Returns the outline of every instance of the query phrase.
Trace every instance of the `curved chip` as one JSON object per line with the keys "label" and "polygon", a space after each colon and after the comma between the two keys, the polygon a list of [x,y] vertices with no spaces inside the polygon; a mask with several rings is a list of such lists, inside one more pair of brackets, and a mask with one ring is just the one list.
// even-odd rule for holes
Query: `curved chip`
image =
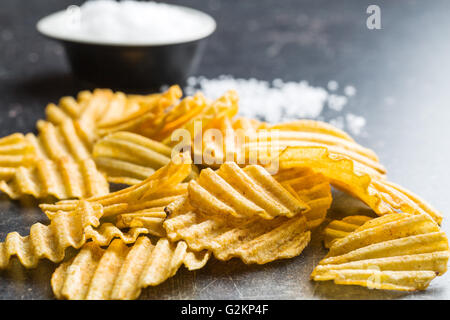
{"label": "curved chip", "polygon": [[307,223],[305,217],[300,214],[292,218],[288,218],[283,216],[268,220],[258,217],[247,219],[238,219],[231,216],[227,217],[218,215],[206,215],[194,209],[185,198],[172,203],[166,209],[168,216],[164,223],[168,238],[173,241],[184,240],[193,251],[200,251],[206,249],[211,251],[218,260],[228,260],[234,257],[240,257],[245,264],[264,264],[279,259],[285,259],[294,257],[300,254],[310,241],[310,233],[307,229]]}
{"label": "curved chip", "polygon": [[446,235],[430,217],[424,214],[418,214],[414,215],[402,213],[396,213],[371,220],[345,237],[338,240],[333,243],[328,254],[313,271],[311,278],[317,281],[333,280],[338,284],[351,284],[365,286],[371,288],[407,291],[424,290],[433,278],[446,272],[450,252]]}
{"label": "curved chip", "polygon": [[124,242],[119,239],[113,241],[106,250],[93,243],[87,243],[75,257],[68,262],[63,263],[57,268],[52,276],[51,283],[55,296],[60,299],[94,300],[103,299],[136,299],[144,287],[158,285],[174,275],[183,263],[190,270],[202,268],[210,258],[207,251],[195,254],[189,251],[186,244],[181,241],[177,243],[171,243],[166,239],[160,239],[154,246],[147,237],[140,237],[133,246],[127,247]]}
{"label": "curved chip", "polygon": [[56,126],[49,122],[40,120],[37,124],[39,132],[37,137],[33,134],[27,134],[25,138],[32,150],[34,160],[28,164],[22,164],[7,181],[0,181],[0,190],[6,193],[13,199],[17,199],[27,195],[40,198],[54,197],[58,199],[81,198],[103,195],[109,193],[109,186],[104,176],[100,173],[91,157],[90,150],[92,146],[79,123],[69,120],[62,122]]}
{"label": "curved chip", "polygon": [[365,203],[379,215],[397,212],[398,208],[407,213],[424,213],[430,215],[437,223],[442,223],[442,214],[427,204],[417,196],[408,191],[401,189],[389,182],[371,177],[367,174],[353,161],[347,157],[332,155],[326,148],[320,147],[293,147],[287,149],[279,155],[279,165],[282,173],[288,175],[295,175],[295,172],[298,168],[309,167],[316,172],[319,172],[329,179],[334,186],[345,191],[358,198]]}
{"label": "curved chip", "polygon": [[268,128],[285,131],[307,132],[314,133],[319,133],[343,139],[354,143],[354,139],[352,138],[345,132],[328,123],[320,121],[314,120],[302,119],[273,125]]}
{"label": "curved chip", "polygon": [[94,146],[92,155],[99,169],[106,174],[110,182],[131,184],[135,184],[146,179],[156,170],[166,165],[170,162],[171,152],[170,148],[158,142],[130,132],[117,132],[109,135],[98,141]]}
{"label": "curved chip", "polygon": [[357,215],[348,216],[340,220],[335,220],[331,221],[323,231],[324,235],[324,244],[325,248],[330,248],[334,241],[344,237],[353,232],[362,225],[373,218],[367,216]]}
{"label": "curved chip", "polygon": [[18,167],[23,166],[31,165],[34,160],[34,151],[33,147],[25,137],[20,133],[15,133],[10,135],[0,138],[0,181],[7,180],[13,177]]}
{"label": "curved chip", "polygon": [[59,262],[63,260],[65,255],[65,251],[68,247],[79,248],[88,240],[92,240],[100,245],[108,245],[113,238],[119,237],[128,243],[134,242],[139,235],[147,232],[145,228],[135,229],[131,229],[128,234],[124,234],[117,228],[111,224],[103,224],[97,229],[93,228],[100,225],[99,219],[102,214],[102,206],[97,204],[92,205],[85,201],[81,201],[79,208],[69,213],[60,212],[56,214],[51,222],[48,226],[38,223],[31,226],[29,236],[22,237],[16,232],[9,233],[6,237],[6,241],[0,244],[0,270],[8,267],[11,256],[16,256],[24,267],[29,268],[36,267],[40,259],[46,258],[53,262]]}
{"label": "curved chip", "polygon": [[102,136],[112,132],[124,130],[131,131],[138,130],[141,126],[145,126],[149,120],[153,121],[155,117],[162,115],[165,110],[176,102],[183,95],[179,86],[171,86],[166,92],[147,95],[126,95],[121,92],[114,93],[108,89],[97,89],[92,92],[86,91],[79,92],[77,99],[70,97],[64,97],[60,99],[58,106],[50,103],[46,108],[47,119],[54,124],[58,125],[68,120],[77,120],[88,126],[99,135]]}
{"label": "curved chip", "polygon": [[[194,108],[195,112],[184,114],[180,114],[178,119],[168,123],[159,131],[155,137],[155,139],[160,140],[165,144],[172,146],[178,143],[177,141],[173,141],[170,135],[177,129],[186,130],[189,134],[192,140],[196,139],[196,135],[202,135],[202,132],[211,128],[215,128],[216,122],[223,118],[231,118],[238,112],[238,98],[237,93],[233,90],[229,90],[222,96],[216,100],[210,103],[203,98],[199,98],[198,107]],[[180,117],[183,121],[179,121]],[[200,133],[196,131],[200,129]],[[171,116],[169,113],[167,117]],[[197,129],[198,124],[200,128]]]}
{"label": "curved chip", "polygon": [[194,207],[208,215],[216,214],[226,216],[233,216],[239,218],[259,216],[265,219],[272,219],[277,216],[283,216],[292,217],[310,208],[301,200],[296,198],[274,179],[263,167],[256,165],[251,165],[241,169],[235,162],[227,162],[221,166],[219,170],[215,171],[209,168],[202,170],[198,179],[189,182],[189,201]]}
{"label": "curved chip", "polygon": [[331,188],[328,180],[321,173],[315,173],[311,168],[304,168],[302,169],[298,169],[295,175],[286,175],[282,174],[274,175],[274,178],[282,184],[289,191],[307,204],[310,209],[304,212],[308,224],[308,228],[311,229],[320,225],[324,220],[332,202]]}
{"label": "curved chip", "polygon": [[11,199],[18,199],[26,195],[30,195],[36,198],[41,198],[54,197],[58,199],[85,198],[105,194],[109,192],[109,186],[105,178],[97,169],[93,160],[88,159],[75,162],[69,158],[61,158],[57,160],[48,160],[44,159],[36,160],[32,167],[19,167],[13,176],[8,182],[0,181],[0,190],[6,193]]}
{"label": "curved chip", "polygon": [[245,146],[246,149],[251,150],[274,150],[282,151],[288,147],[310,147],[315,146],[322,147],[326,147],[331,155],[345,156],[357,162],[361,167],[365,168],[365,171],[373,176],[382,177],[386,172],[385,168],[379,163],[376,155],[372,150],[365,148],[354,142],[334,136],[321,133],[309,132],[285,131],[277,131],[274,139],[272,130],[263,130],[256,135],[249,137],[249,141]]}

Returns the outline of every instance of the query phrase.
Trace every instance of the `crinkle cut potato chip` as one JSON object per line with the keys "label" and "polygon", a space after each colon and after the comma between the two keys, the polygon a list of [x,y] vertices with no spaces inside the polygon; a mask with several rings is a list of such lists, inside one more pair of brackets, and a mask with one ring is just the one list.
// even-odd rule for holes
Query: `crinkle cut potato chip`
{"label": "crinkle cut potato chip", "polygon": [[372,150],[365,148],[355,142],[349,141],[345,139],[327,134],[312,132],[290,131],[281,131],[275,132],[269,129],[258,132],[256,136],[249,137],[249,141],[245,146],[248,152],[258,150],[271,150],[278,149],[280,152],[288,147],[309,147],[311,146],[326,147],[330,154],[334,155],[347,157],[355,161],[367,173],[373,176],[382,178],[386,172],[385,168],[378,162],[378,158]]}
{"label": "crinkle cut potato chip", "polygon": [[331,221],[323,231],[324,235],[324,244],[325,248],[330,248],[333,242],[339,239],[344,237],[353,232],[362,225],[373,218],[371,217],[360,215],[355,215],[351,216],[347,216],[341,220],[335,220]]}
{"label": "crinkle cut potato chip", "polygon": [[109,193],[109,186],[104,176],[100,173],[91,157],[90,150],[92,146],[79,123],[69,120],[63,122],[56,126],[49,122],[40,120],[37,125],[40,134],[36,137],[33,133],[27,134],[25,139],[32,149],[33,161],[16,168],[14,174],[7,180],[0,181],[0,190],[6,193],[13,199],[18,199],[27,195],[39,198],[55,197],[57,199],[80,198],[103,195]]}
{"label": "crinkle cut potato chip", "polygon": [[405,212],[414,214],[424,213],[430,215],[439,225],[442,221],[442,214],[411,192],[389,182],[372,177],[360,171],[356,163],[347,157],[331,155],[326,148],[320,147],[293,147],[287,149],[280,154],[279,160],[280,171],[286,175],[295,175],[296,168],[309,167],[327,177],[334,186],[347,192],[356,197],[365,203],[379,215],[397,212],[399,209]]}
{"label": "crinkle cut potato chip", "polygon": [[198,253],[192,253],[184,242],[172,243],[162,237],[154,246],[148,238],[143,236],[138,239],[131,247],[126,246],[124,242],[119,239],[113,241],[106,250],[93,243],[87,243],[73,259],[60,265],[52,276],[51,283],[53,291],[56,297],[74,300],[111,299],[136,299],[144,287],[158,285],[174,275],[183,263],[190,270],[201,269],[209,259],[209,252],[205,251]]}
{"label": "crinkle cut potato chip", "polygon": [[108,181],[116,183],[136,184],[144,180],[148,177],[156,170],[169,163],[172,150],[164,144],[144,137],[140,135],[128,132],[117,132],[109,135],[98,141],[94,146],[92,155],[99,169],[107,175]]}
{"label": "crinkle cut potato chip", "polygon": [[310,233],[307,229],[307,223],[305,217],[300,214],[292,218],[282,216],[269,220],[258,217],[247,219],[237,219],[232,216],[228,217],[217,215],[206,215],[193,208],[187,198],[175,201],[166,208],[168,216],[164,223],[168,238],[172,241],[184,240],[193,251],[210,250],[218,260],[228,260],[234,257],[240,257],[245,264],[264,264],[279,259],[285,259],[294,257],[300,254],[310,241]]}
{"label": "crinkle cut potato chip", "polygon": [[[191,173],[191,160],[185,155],[180,155],[181,159],[180,163],[171,162],[157,171],[143,182],[138,184],[104,196],[90,198],[85,200],[90,203],[103,205],[103,213],[102,217],[117,217],[119,225],[122,227],[140,226],[148,228],[148,232],[157,236],[164,236],[165,233],[162,227],[162,223],[165,217],[162,214],[163,207],[183,195],[187,193],[187,184],[181,183]],[[76,209],[81,200],[66,200],[60,201],[55,204],[41,204],[40,207],[51,220],[59,211],[70,212]]]}
{"label": "crinkle cut potato chip", "polygon": [[156,140],[162,140],[163,143],[171,146],[175,145],[179,141],[173,141],[170,135],[176,129],[183,129],[188,131],[193,141],[196,137],[195,132],[196,134],[195,125],[200,124],[202,132],[216,127],[216,122],[225,117],[231,118],[238,113],[238,98],[237,93],[233,90],[228,90],[223,96],[212,102],[200,98],[199,107],[193,108],[195,112],[185,114],[181,113],[177,120],[173,121],[175,124],[168,122],[155,137]]}
{"label": "crinkle cut potato chip", "polygon": [[[133,243],[139,235],[147,233],[147,229],[143,228],[131,228],[127,234],[122,233],[119,229],[111,224],[107,223],[100,225],[99,219],[102,214],[102,206],[97,204],[92,205],[85,201],[81,201],[79,207],[70,213],[58,212],[48,226],[38,223],[34,224],[30,229],[30,235],[23,237],[16,232],[9,233],[6,237],[6,241],[0,244],[0,269],[7,268],[11,257],[16,255],[23,267],[30,268],[36,267],[40,259],[46,258],[53,262],[59,262],[63,260],[65,255],[65,251],[68,247],[79,248],[89,239],[100,245],[108,245],[113,238],[119,237],[124,241],[128,243]],[[98,229],[94,228],[100,226]]]}
{"label": "crinkle cut potato chip", "polygon": [[[93,152],[94,159],[99,169],[106,174],[109,182],[133,185],[141,182],[151,175],[156,170],[168,164],[171,158],[172,152],[171,148],[159,142],[134,133],[126,132],[117,132],[109,135],[100,140],[94,145]],[[195,165],[191,165],[193,170],[187,180],[194,178],[198,175],[198,170]]]}
{"label": "crinkle cut potato chip", "polygon": [[251,165],[241,169],[235,162],[225,162],[216,172],[209,168],[202,170],[197,180],[193,180],[189,182],[189,201],[196,208],[206,214],[214,214],[226,216],[232,216],[240,218],[259,216],[265,219],[272,219],[278,216],[283,216],[292,217],[310,208],[301,200],[297,198],[289,192],[268,173],[263,167],[256,165]]}
{"label": "crinkle cut potato chip", "polygon": [[51,103],[46,108],[46,112],[47,120],[57,125],[71,119],[78,120],[84,124],[88,125],[95,130],[97,128],[96,133],[102,136],[112,132],[123,130],[132,131],[140,126],[144,125],[146,120],[155,118],[155,116],[163,114],[165,110],[178,101],[182,94],[180,87],[175,85],[170,87],[166,92],[147,95],[126,95],[121,92],[114,93],[108,89],[97,89],[92,92],[86,91],[79,92],[77,99],[70,97],[64,97],[60,99],[58,106]]}
{"label": "crinkle cut potato chip", "polygon": [[303,168],[297,170],[295,175],[289,175],[289,176],[281,174],[273,176],[278,181],[289,191],[299,199],[307,204],[310,209],[305,211],[304,214],[307,220],[308,228],[311,229],[320,225],[325,219],[327,212],[331,205],[332,201],[331,187],[327,179],[320,173],[315,173],[311,168]]}
{"label": "crinkle cut potato chip", "polygon": [[24,136],[23,134],[19,133],[15,133],[8,136],[0,138],[0,181],[7,180],[13,177],[18,167],[28,165],[32,163],[34,159],[34,151],[33,147]]}
{"label": "crinkle cut potato chip", "polygon": [[359,285],[379,289],[409,291],[424,290],[435,277],[446,272],[449,255],[448,240],[444,232],[440,231],[439,226],[427,214],[417,214],[395,213],[371,220],[345,237],[338,240],[333,243],[327,256],[320,262],[311,275],[312,280],[321,281],[332,280],[337,284]]}
{"label": "crinkle cut potato chip", "polygon": [[19,199],[26,195],[41,199],[51,197],[58,199],[83,198],[106,194],[109,192],[109,186],[104,176],[98,171],[92,158],[75,162],[69,158],[61,158],[57,160],[50,160],[42,159],[36,160],[32,167],[18,167],[14,175],[8,182],[0,181],[0,190],[4,192],[12,199]]}

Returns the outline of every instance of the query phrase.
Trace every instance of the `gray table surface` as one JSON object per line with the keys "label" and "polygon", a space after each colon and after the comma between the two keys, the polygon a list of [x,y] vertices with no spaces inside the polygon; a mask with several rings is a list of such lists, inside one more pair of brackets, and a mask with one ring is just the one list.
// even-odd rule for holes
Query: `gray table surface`
{"label": "gray table surface", "polygon": [[[359,142],[375,150],[388,169],[388,177],[422,196],[445,214],[450,204],[449,145],[450,131],[448,121],[450,115],[449,62],[450,1],[332,1],[258,0],[171,1],[185,4],[211,13],[218,20],[218,30],[211,38],[197,74],[213,77],[223,74],[232,74],[237,77],[265,79],[306,80],[315,85],[326,86],[329,80],[336,80],[342,85],[352,84],[357,88],[357,95],[351,99],[345,109],[368,119],[365,134],[356,138]],[[2,0],[0,4],[0,135],[33,131],[36,120],[44,116],[44,106],[64,95],[73,95],[86,87],[71,76],[61,46],[37,35],[34,26],[39,17],[81,1],[53,0]],[[321,243],[320,230],[316,230],[309,246],[300,257],[261,266],[246,266],[236,259],[225,263],[211,260],[204,269],[194,272],[183,270],[162,285],[144,290],[141,299],[238,299],[242,298],[275,299],[450,299],[450,275],[435,279],[427,291],[411,294],[376,291],[354,286],[337,286],[330,283],[312,283],[308,275],[325,253]],[[27,271],[16,265],[0,274],[0,299],[52,299],[49,280],[55,265],[45,261],[36,269]],[[42,213],[33,206],[10,201],[4,197],[0,199],[0,241],[8,232],[15,231],[25,235],[34,222],[47,222]],[[382,12],[382,30],[370,31],[365,27],[366,9],[369,4],[379,4]],[[330,216],[349,213],[348,198],[339,195]],[[329,120],[337,115],[328,109],[323,115]],[[449,222],[444,219],[443,230],[449,231]]]}

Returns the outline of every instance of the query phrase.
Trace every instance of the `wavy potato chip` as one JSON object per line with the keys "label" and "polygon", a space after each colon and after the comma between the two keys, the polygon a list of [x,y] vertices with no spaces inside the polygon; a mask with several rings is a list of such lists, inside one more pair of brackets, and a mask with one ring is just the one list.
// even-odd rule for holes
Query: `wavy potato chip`
{"label": "wavy potato chip", "polygon": [[117,132],[109,135],[98,141],[94,146],[92,155],[99,169],[107,175],[109,181],[116,183],[135,184],[144,180],[148,177],[156,170],[166,165],[170,162],[171,152],[170,148],[158,142],[130,132]]}
{"label": "wavy potato chip", "polygon": [[97,229],[100,224],[99,218],[102,216],[102,206],[97,204],[92,205],[85,201],[81,201],[79,207],[70,213],[58,212],[48,226],[38,223],[34,224],[30,229],[30,235],[23,237],[16,232],[9,233],[6,237],[6,241],[0,244],[0,270],[8,267],[11,256],[16,256],[24,267],[29,268],[36,267],[40,259],[46,258],[53,262],[59,262],[63,260],[65,255],[65,251],[68,247],[79,248],[89,239],[100,245],[108,245],[111,240],[116,237],[120,237],[123,241],[130,243],[134,242],[140,234],[147,233],[147,230],[143,228],[137,229],[138,228],[130,229],[129,233],[125,234],[111,224],[103,224]]}
{"label": "wavy potato chip", "polygon": [[351,284],[365,286],[370,288],[407,291],[424,290],[433,278],[446,272],[449,255],[448,241],[444,232],[440,231],[439,226],[427,214],[414,214],[396,213],[371,220],[345,237],[334,242],[331,246],[328,254],[313,271],[311,278],[317,281],[333,280],[338,284]]}
{"label": "wavy potato chip", "polygon": [[328,123],[320,121],[314,120],[302,119],[273,125],[268,128],[273,129],[284,131],[308,132],[315,133],[319,133],[343,139],[354,143],[354,139],[345,132]]}
{"label": "wavy potato chip", "polygon": [[265,219],[272,219],[277,216],[283,216],[292,217],[310,208],[301,200],[295,197],[278,183],[262,166],[252,165],[246,167],[242,169],[233,162],[227,162],[221,166],[219,170],[214,171],[209,168],[202,170],[198,179],[189,182],[189,201],[194,207],[208,215],[216,214],[226,216],[230,215],[239,218],[259,216]]}
{"label": "wavy potato chip", "polygon": [[0,190],[6,193],[11,199],[18,199],[26,195],[30,195],[36,198],[45,198],[52,196],[58,199],[81,198],[85,198],[108,193],[109,187],[103,175],[97,171],[95,164],[92,159],[88,159],[75,162],[69,158],[63,158],[54,161],[42,159],[36,161],[34,166],[30,167],[19,167],[12,178],[8,182],[0,181]]}
{"label": "wavy potato chip", "polygon": [[158,285],[174,275],[183,263],[190,270],[202,268],[209,259],[209,253],[206,251],[199,253],[190,252],[184,242],[170,243],[167,239],[161,238],[154,246],[147,237],[140,237],[134,245],[130,247],[126,246],[124,242],[118,239],[113,241],[106,250],[93,243],[86,243],[81,250],[71,261],[63,263],[57,268],[52,276],[51,283],[55,297],[75,300],[108,299],[136,299],[144,287]]}
{"label": "wavy potato chip", "polygon": [[307,220],[308,228],[311,229],[320,225],[325,219],[327,212],[331,205],[332,201],[331,187],[327,179],[320,173],[316,173],[310,168],[297,169],[296,175],[291,175],[287,176],[282,174],[274,175],[274,178],[282,184],[289,191],[307,204],[309,208],[304,214]]}
{"label": "wavy potato chip", "polygon": [[323,231],[324,235],[324,244],[325,248],[330,248],[334,241],[344,237],[353,232],[368,221],[372,219],[371,217],[359,215],[354,215],[352,216],[348,216],[340,220],[335,220],[331,221]]}
{"label": "wavy potato chip", "polygon": [[46,111],[47,119],[54,124],[58,125],[70,119],[77,120],[88,126],[99,135],[103,136],[109,133],[122,130],[131,131],[137,130],[142,126],[146,126],[148,121],[153,121],[155,117],[162,114],[165,110],[176,102],[182,95],[181,89],[177,86],[172,86],[166,92],[147,95],[126,95],[121,92],[114,93],[108,89],[97,89],[92,92],[86,91],[80,92],[77,99],[70,97],[62,97],[58,105],[50,104],[46,107]]}
{"label": "wavy potato chip", "polygon": [[71,120],[65,121],[56,126],[49,122],[40,120],[37,125],[40,135],[27,134],[25,138],[32,149],[33,161],[28,164],[23,164],[15,170],[14,174],[7,180],[0,181],[0,190],[6,193],[14,200],[28,195],[38,198],[54,197],[58,199],[81,198],[102,195],[109,192],[109,186],[105,178],[98,170],[90,155],[91,144],[84,134],[84,130],[80,124]]}
{"label": "wavy potato chip", "polygon": [[[212,129],[216,127],[216,122],[223,118],[232,118],[238,112],[238,98],[237,93],[233,90],[229,90],[221,97],[211,103],[205,99],[200,94],[197,98],[201,101],[197,102],[197,107],[193,108],[195,112],[185,114],[181,113],[178,119],[168,123],[159,131],[156,140],[162,140],[163,143],[171,146],[176,145],[178,141],[174,141],[170,135],[175,132],[176,129],[186,130],[190,135],[192,141],[197,138],[196,134],[202,136],[204,131],[208,129]],[[201,132],[196,132],[196,126],[200,125]],[[179,121],[180,117],[183,121]],[[167,117],[171,116],[169,113]]]}
{"label": "wavy potato chip", "polygon": [[365,148],[354,142],[327,134],[311,132],[285,131],[274,132],[270,130],[263,130],[256,135],[249,137],[249,141],[244,148],[251,150],[276,150],[281,151],[289,147],[326,147],[330,154],[335,155],[348,157],[358,163],[366,172],[373,176],[382,177],[386,172],[385,168],[379,163],[376,155],[372,150]]}
{"label": "wavy potato chip", "polygon": [[392,183],[372,177],[362,171],[360,167],[353,161],[347,157],[331,155],[326,148],[320,147],[295,147],[288,148],[279,155],[279,165],[282,173],[286,175],[295,175],[297,168],[309,167],[327,177],[334,186],[347,192],[356,197],[365,203],[379,215],[397,212],[399,209],[408,213],[424,213],[430,215],[437,223],[442,223],[442,214],[433,208],[428,204],[417,196],[412,193],[392,184]]}
{"label": "wavy potato chip", "polygon": [[[98,204],[102,205],[103,209],[102,217],[117,217],[117,226],[121,228],[136,227],[145,227],[148,233],[158,236],[164,236],[166,231],[161,227],[166,215],[162,213],[164,207],[181,196],[187,193],[187,183],[180,183],[191,173],[191,163],[189,158],[185,157],[183,162],[176,164],[172,162],[157,171],[144,181],[138,184],[104,196],[98,197],[93,197],[85,200],[93,205]],[[60,201],[55,204],[40,204],[41,208],[51,220],[59,212],[70,212],[74,210],[79,206],[80,200],[67,200]]]}
{"label": "wavy potato chip", "polygon": [[206,215],[193,208],[189,203],[188,198],[184,198],[171,203],[166,209],[168,216],[164,223],[168,238],[172,241],[184,240],[193,251],[210,250],[218,260],[228,260],[234,257],[240,257],[245,264],[257,263],[262,264],[279,259],[285,259],[294,257],[300,254],[310,241],[310,233],[307,229],[307,220],[301,213],[291,219],[283,216],[269,220],[258,217],[247,219],[238,219],[231,216],[227,217],[219,215]]}
{"label": "wavy potato chip", "polygon": [[13,177],[15,173],[17,168],[21,166],[26,166],[32,164],[34,160],[34,151],[33,147],[25,137],[20,133],[15,133],[4,137],[0,138],[0,181],[7,180]]}

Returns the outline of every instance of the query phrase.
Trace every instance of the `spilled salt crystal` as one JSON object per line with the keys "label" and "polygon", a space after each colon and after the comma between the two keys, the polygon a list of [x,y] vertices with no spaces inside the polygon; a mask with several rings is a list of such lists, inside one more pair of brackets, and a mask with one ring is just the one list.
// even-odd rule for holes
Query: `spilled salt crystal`
{"label": "spilled salt crystal", "polygon": [[[274,79],[272,82],[254,79],[241,79],[228,75],[222,75],[217,78],[211,79],[201,76],[188,78],[185,90],[185,95],[192,95],[200,89],[207,98],[216,99],[228,90],[232,89],[236,90],[239,96],[239,114],[242,116],[256,118],[271,123],[277,123],[304,118],[323,120],[322,112],[326,104],[332,111],[341,112],[348,101],[348,97],[335,94],[330,94],[326,89],[309,85],[306,81],[294,82],[286,82],[281,79]],[[356,136],[360,133],[365,124],[365,119],[352,114],[346,116],[341,113],[328,122],[343,130],[347,126],[348,130]]]}
{"label": "spilled salt crystal", "polygon": [[350,132],[351,133],[355,135],[360,135],[361,132],[366,123],[366,122],[365,118],[350,113],[346,115],[346,121],[347,127]]}

